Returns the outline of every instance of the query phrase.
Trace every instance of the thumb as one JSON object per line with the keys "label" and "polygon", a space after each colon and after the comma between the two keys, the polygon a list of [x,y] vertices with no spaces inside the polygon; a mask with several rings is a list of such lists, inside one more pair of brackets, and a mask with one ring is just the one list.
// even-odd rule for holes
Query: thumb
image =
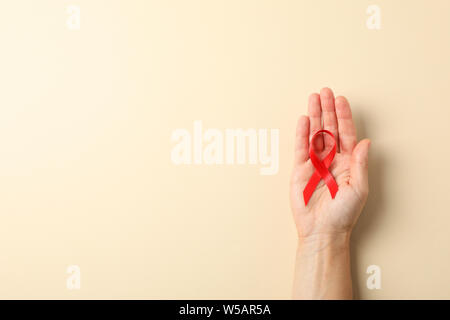
{"label": "thumb", "polygon": [[357,144],[352,153],[351,162],[350,172],[351,180],[351,184],[360,195],[361,199],[365,199],[367,196],[369,191],[368,178],[368,157],[369,149],[371,142],[369,139],[364,139]]}

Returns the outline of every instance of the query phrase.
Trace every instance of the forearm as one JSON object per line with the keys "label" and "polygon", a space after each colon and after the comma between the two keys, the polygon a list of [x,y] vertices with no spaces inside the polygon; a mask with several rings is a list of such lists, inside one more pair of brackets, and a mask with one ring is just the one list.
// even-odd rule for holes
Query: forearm
{"label": "forearm", "polygon": [[352,299],[352,285],[350,267],[350,233],[342,233],[335,235],[316,235],[299,239],[298,244],[295,271],[293,294],[293,299]]}

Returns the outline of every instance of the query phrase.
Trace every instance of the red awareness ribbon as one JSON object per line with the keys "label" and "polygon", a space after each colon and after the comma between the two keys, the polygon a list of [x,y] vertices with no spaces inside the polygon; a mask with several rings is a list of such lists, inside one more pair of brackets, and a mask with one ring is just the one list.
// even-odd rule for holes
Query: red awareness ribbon
{"label": "red awareness ribbon", "polygon": [[[308,183],[303,191],[305,206],[307,205],[319,182],[322,178],[327,185],[330,192],[332,198],[334,199],[336,194],[338,190],[338,186],[334,178],[331,174],[328,169],[335,156],[336,152],[336,141],[334,135],[330,131],[326,130],[320,130],[314,134],[311,140],[309,149],[310,157],[311,161],[315,168],[315,170]],[[321,133],[325,133],[331,136],[333,139],[334,144],[331,150],[326,157],[322,161],[318,158],[314,151],[313,144],[314,146],[314,141]]]}

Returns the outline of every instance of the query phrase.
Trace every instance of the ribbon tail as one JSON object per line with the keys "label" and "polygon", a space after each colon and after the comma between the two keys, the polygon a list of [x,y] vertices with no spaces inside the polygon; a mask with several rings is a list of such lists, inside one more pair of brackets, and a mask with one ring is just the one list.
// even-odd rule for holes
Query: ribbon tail
{"label": "ribbon tail", "polygon": [[303,191],[303,196],[305,205],[306,207],[308,203],[317,186],[321,179],[321,178],[317,171],[314,171],[314,172]]}

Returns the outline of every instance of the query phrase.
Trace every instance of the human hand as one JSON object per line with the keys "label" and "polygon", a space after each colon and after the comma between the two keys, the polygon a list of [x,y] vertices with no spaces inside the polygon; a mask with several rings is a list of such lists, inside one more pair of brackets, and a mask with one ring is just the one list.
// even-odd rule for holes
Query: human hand
{"label": "human hand", "polygon": [[[294,168],[292,174],[290,188],[290,201],[292,211],[297,228],[299,238],[303,239],[313,236],[323,236],[345,235],[349,236],[365,204],[369,192],[368,179],[368,155],[370,140],[365,139],[357,143],[356,132],[349,104],[345,97],[335,97],[330,88],[323,88],[319,94],[313,94],[309,97],[308,116],[301,116],[298,122],[296,133]],[[321,180],[306,206],[303,197],[303,191],[315,169],[309,157],[310,138],[320,129],[325,129],[333,133],[336,139],[337,153],[329,168],[338,185],[339,190],[333,200],[326,184]],[[313,147],[319,158],[323,159],[330,151],[333,146],[333,138],[325,134],[316,138]]]}

